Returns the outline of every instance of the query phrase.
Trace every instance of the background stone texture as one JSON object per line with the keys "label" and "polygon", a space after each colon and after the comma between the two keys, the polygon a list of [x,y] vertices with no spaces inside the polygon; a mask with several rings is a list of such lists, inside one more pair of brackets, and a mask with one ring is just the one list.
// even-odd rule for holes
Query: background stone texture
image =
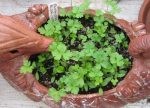
{"label": "background stone texture", "polygon": [[[49,108],[44,103],[40,102],[34,102],[29,99],[21,93],[17,91],[13,88],[5,81],[1,75],[0,76],[0,108]],[[56,2],[62,7],[70,6],[73,5],[77,5],[82,4],[80,3],[84,1],[82,0],[43,0],[0,0],[0,13],[6,15],[11,15],[26,11],[26,9],[34,4],[40,4],[38,3],[49,4],[55,2]],[[122,8],[122,12],[121,13],[116,15],[118,18],[122,18],[128,20],[128,21],[132,21],[137,20],[140,7],[143,1],[144,0],[122,0],[119,2],[119,6]],[[124,108],[150,108],[150,104],[149,104],[145,101],[147,101],[146,99],[139,102],[125,106]],[[103,8],[101,9],[106,9],[106,5],[105,7],[102,3],[103,0],[91,0],[91,4],[90,7],[96,9]]]}

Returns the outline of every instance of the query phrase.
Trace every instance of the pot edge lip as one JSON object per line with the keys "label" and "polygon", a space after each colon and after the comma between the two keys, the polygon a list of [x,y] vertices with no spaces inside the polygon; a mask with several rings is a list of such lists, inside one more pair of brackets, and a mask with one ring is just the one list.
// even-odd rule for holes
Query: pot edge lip
{"label": "pot edge lip", "polygon": [[[143,22],[141,23],[145,23],[145,11],[147,14],[146,10],[148,7],[149,4],[150,6],[150,0],[147,0],[143,1],[143,2],[140,9],[138,17],[138,21]],[[148,11],[148,10],[147,9],[147,11]]]}

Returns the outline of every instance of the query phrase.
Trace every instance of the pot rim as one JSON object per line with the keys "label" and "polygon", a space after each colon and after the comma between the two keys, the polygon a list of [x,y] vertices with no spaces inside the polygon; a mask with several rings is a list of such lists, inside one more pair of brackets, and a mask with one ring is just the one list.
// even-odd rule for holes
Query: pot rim
{"label": "pot rim", "polygon": [[145,17],[147,16],[147,12],[150,11],[146,8],[149,8],[150,2],[150,0],[145,0],[142,5],[140,9],[138,20],[143,23],[145,23]]}

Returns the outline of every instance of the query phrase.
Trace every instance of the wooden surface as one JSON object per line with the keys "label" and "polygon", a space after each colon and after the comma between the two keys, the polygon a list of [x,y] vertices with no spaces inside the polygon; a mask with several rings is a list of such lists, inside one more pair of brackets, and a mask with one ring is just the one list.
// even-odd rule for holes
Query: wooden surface
{"label": "wooden surface", "polygon": [[[0,76],[0,108],[49,108],[44,103],[40,102],[34,102],[29,99],[20,92],[17,91],[13,88],[3,79],[1,75]],[[34,4],[42,3],[47,4],[54,2],[58,2],[59,5],[65,7],[65,6],[69,6],[71,5],[71,1],[69,0],[0,0],[0,12],[1,14],[10,15],[18,13],[23,12],[30,6]],[[120,18],[123,18],[129,21],[137,20],[139,10],[143,0],[121,0],[120,4],[118,5],[122,8],[122,12],[116,16]],[[124,107],[127,108],[150,108],[150,105],[146,103],[146,100],[143,100],[139,102],[134,104],[130,104]],[[102,0],[90,0],[94,3],[91,4],[91,8],[106,8],[101,3]],[[80,4],[80,1],[84,1],[82,0],[73,0],[72,3],[73,5]]]}

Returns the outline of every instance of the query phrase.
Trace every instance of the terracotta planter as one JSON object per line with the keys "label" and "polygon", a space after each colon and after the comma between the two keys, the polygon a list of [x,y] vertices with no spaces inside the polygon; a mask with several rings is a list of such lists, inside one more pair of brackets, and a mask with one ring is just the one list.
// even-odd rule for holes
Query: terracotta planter
{"label": "terracotta planter", "polygon": [[139,15],[139,21],[145,24],[146,25],[146,29],[149,34],[150,32],[150,0],[145,0],[142,5],[141,8]]}
{"label": "terracotta planter", "polygon": [[[86,95],[72,95],[70,94],[64,97],[60,103],[55,103],[52,98],[47,95],[48,89],[42,85],[36,80],[32,74],[23,75],[19,73],[19,70],[22,65],[24,59],[27,58],[27,59],[32,55],[41,52],[46,51],[48,46],[53,40],[45,38],[35,32],[36,29],[45,22],[48,18],[48,9],[46,5],[37,5],[32,7],[25,13],[8,17],[9,16],[0,16],[0,57],[0,72],[9,83],[16,88],[20,90],[30,98],[36,101],[43,101],[47,104],[53,108],[118,108],[128,103],[131,103],[147,97],[150,93],[150,70],[149,72],[150,67],[149,63],[150,59],[150,37],[143,32],[144,25],[140,24],[131,24],[124,20],[120,19],[116,19],[115,17],[108,15],[105,16],[110,19],[115,21],[116,25],[120,27],[126,31],[130,39],[129,52],[134,57],[132,69],[129,72],[125,79],[118,84],[115,88],[108,91],[104,92],[104,95],[99,95],[98,93]],[[95,14],[95,10],[89,10],[85,13]],[[72,8],[66,8],[68,11]]]}

